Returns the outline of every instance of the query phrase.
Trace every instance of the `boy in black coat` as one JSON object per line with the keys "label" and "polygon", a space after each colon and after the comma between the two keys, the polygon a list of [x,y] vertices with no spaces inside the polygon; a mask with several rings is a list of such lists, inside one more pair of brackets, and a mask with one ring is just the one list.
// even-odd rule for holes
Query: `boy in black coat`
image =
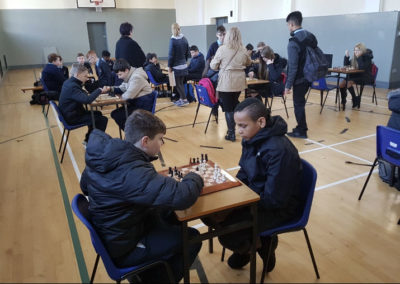
{"label": "boy in black coat", "polygon": [[133,68],[143,67],[146,58],[144,52],[136,41],[132,39],[133,31],[133,27],[130,23],[126,22],[120,25],[120,30],[121,38],[117,41],[115,51],[115,59],[125,59]]}
{"label": "boy in black coat", "polygon": [[[237,174],[237,178],[261,196],[258,205],[258,229],[259,233],[271,228],[277,227],[300,214],[299,194],[302,171],[301,161],[296,148],[285,135],[287,131],[287,123],[279,116],[270,117],[270,112],[261,101],[255,98],[247,98],[235,108],[234,118],[242,139],[242,153],[239,163],[241,168]],[[227,261],[231,268],[238,269],[250,262],[250,253],[252,233],[250,228],[242,231],[220,236],[219,240],[223,246],[234,251]],[[252,220],[252,216],[248,208],[232,210],[223,221],[218,220],[219,226],[227,226],[245,220]],[[261,238],[261,245],[257,250],[261,257],[265,256],[271,241],[273,251],[267,268],[269,272],[275,267],[275,250],[277,246],[277,239]],[[205,220],[207,224],[211,220]]]}
{"label": "boy in black coat", "polygon": [[[200,194],[203,184],[202,178],[197,173],[188,173],[180,183],[173,178],[158,174],[151,162],[159,152],[166,132],[166,126],[161,120],[149,112],[141,109],[133,112],[126,121],[125,128],[125,140],[111,137],[103,132],[95,130],[90,138],[86,151],[86,167],[82,175],[81,182],[82,191],[89,196],[89,210],[95,228],[102,239],[110,255],[117,267],[127,267],[141,264],[150,261],[164,259],[170,264],[177,283],[183,276],[182,239],[181,226],[177,224],[173,211],[187,208],[194,204]],[[155,269],[140,275],[144,283],[161,283],[165,281],[164,269]],[[189,244],[189,259],[192,263],[196,257],[201,247],[201,243]],[[188,228],[191,238],[199,233],[196,229]]]}

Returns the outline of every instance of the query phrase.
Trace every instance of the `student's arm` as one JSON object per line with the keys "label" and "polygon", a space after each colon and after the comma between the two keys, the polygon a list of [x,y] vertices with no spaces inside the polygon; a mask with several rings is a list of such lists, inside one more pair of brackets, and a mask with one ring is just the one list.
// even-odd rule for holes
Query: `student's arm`
{"label": "student's arm", "polygon": [[241,168],[240,168],[236,176],[240,181],[247,185],[249,184],[248,179],[248,177],[244,170]]}
{"label": "student's arm", "polygon": [[126,90],[125,91],[120,87],[122,86],[118,87],[124,92],[122,95],[122,99],[126,100],[131,99],[133,99],[137,97],[142,89],[143,89],[148,82],[145,79],[138,76],[134,76],[132,80],[131,78],[128,83],[124,86],[126,86]]}
{"label": "student's arm", "polygon": [[344,56],[344,66],[348,66],[351,65],[350,57],[348,56]]}
{"label": "student's arm", "polygon": [[173,67],[173,60],[175,55],[175,51],[173,45],[173,39],[170,39],[169,45],[168,62],[168,67],[171,68]]}
{"label": "student's arm", "polygon": [[85,104],[89,104],[91,103],[101,94],[102,90],[103,89],[98,88],[95,90],[89,95],[84,91],[83,90],[78,88],[74,88],[73,92],[72,99],[80,103]]}
{"label": "student's arm", "polygon": [[358,68],[359,70],[363,70],[367,72],[369,72],[371,69],[371,61],[370,57],[362,55],[357,58]]}
{"label": "student's arm", "polygon": [[87,177],[86,167],[81,176],[80,185],[82,191],[85,196],[89,195],[88,194],[88,190]]}
{"label": "student's arm", "polygon": [[267,66],[269,73],[269,80],[272,81],[276,82],[280,79],[283,68],[278,64],[271,63],[267,65]]}
{"label": "student's arm", "polygon": [[285,89],[291,89],[294,83],[299,66],[298,63],[299,59],[300,47],[293,40],[289,42],[288,47],[288,73],[287,80],[285,85]]}

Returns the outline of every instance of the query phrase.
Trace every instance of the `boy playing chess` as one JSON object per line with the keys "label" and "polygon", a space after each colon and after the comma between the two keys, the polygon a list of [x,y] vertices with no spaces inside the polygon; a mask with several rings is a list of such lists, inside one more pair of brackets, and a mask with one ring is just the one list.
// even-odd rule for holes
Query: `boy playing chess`
{"label": "boy playing chess", "polygon": [[[261,196],[258,205],[258,233],[280,225],[298,215],[300,210],[299,194],[302,169],[297,149],[285,135],[287,131],[287,123],[279,116],[270,117],[270,112],[259,99],[248,98],[236,106],[234,114],[235,123],[238,127],[239,133],[242,138],[242,153],[239,163],[241,167],[236,177]],[[220,236],[219,240],[223,246],[233,251],[228,260],[228,265],[234,269],[238,269],[249,263],[252,232],[250,228]],[[213,226],[225,226],[245,220],[253,220],[249,208],[232,210],[228,215],[218,219],[204,221]],[[278,239],[262,238],[257,246],[257,251],[261,257],[266,257],[270,243],[273,250],[268,265],[267,270],[271,272],[275,265],[275,251]]]}
{"label": "boy playing chess", "polygon": [[[89,140],[86,151],[86,167],[82,175],[81,182],[82,191],[89,197],[89,209],[94,226],[104,243],[113,261],[117,267],[130,267],[154,260],[164,259],[169,263],[177,284],[183,276],[182,234],[181,228],[172,211],[186,209],[195,203],[203,187],[203,180],[197,173],[189,173],[179,182],[172,178],[157,173],[151,162],[159,152],[166,132],[166,126],[161,120],[146,110],[136,110],[127,118],[125,130],[125,140],[113,138],[101,131],[94,130]],[[145,283],[156,283],[165,282],[166,277],[163,268],[158,267],[139,275]],[[189,261],[193,262],[201,247],[201,243],[189,244]],[[200,234],[196,229],[188,228],[190,237]]]}

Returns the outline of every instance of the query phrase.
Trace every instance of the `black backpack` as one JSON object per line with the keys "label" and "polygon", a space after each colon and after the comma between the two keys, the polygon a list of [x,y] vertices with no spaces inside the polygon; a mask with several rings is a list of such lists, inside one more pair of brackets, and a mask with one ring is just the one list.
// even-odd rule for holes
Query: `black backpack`
{"label": "black backpack", "polygon": [[318,46],[314,47],[310,45],[305,41],[300,42],[296,37],[291,37],[300,47],[305,53],[305,62],[303,70],[304,77],[308,82],[312,82],[324,77],[327,75],[328,71],[329,64],[323,52]]}

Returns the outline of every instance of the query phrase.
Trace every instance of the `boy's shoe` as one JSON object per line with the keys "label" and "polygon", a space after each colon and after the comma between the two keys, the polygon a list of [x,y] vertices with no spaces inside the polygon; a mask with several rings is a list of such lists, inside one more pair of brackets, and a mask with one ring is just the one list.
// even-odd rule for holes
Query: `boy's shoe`
{"label": "boy's shoe", "polygon": [[294,128],[292,132],[288,132],[287,135],[294,138],[299,138],[306,139],[308,138],[306,132],[301,132],[295,128]]}
{"label": "boy's shoe", "polygon": [[175,106],[176,104],[177,106],[181,104],[183,102],[181,101],[183,100],[179,99],[173,102]]}
{"label": "boy's shoe", "polygon": [[187,100],[182,100],[182,102],[180,106],[185,106],[189,104],[189,101]]}
{"label": "boy's shoe", "polygon": [[228,259],[228,265],[233,269],[240,269],[244,266],[248,264],[250,261],[250,254],[242,254],[236,253],[234,252]]}
{"label": "boy's shoe", "polygon": [[186,100],[181,100],[181,99],[174,103],[176,106],[181,107],[188,105],[190,103]]}
{"label": "boy's shoe", "polygon": [[271,245],[269,242],[269,238],[265,238],[261,237],[261,247],[257,249],[257,252],[263,261],[264,262],[268,254],[269,246],[270,245],[272,246],[272,250],[269,261],[268,260],[267,272],[271,272],[274,269],[276,261],[275,251],[277,247],[278,243],[278,237],[274,236],[271,241]]}

